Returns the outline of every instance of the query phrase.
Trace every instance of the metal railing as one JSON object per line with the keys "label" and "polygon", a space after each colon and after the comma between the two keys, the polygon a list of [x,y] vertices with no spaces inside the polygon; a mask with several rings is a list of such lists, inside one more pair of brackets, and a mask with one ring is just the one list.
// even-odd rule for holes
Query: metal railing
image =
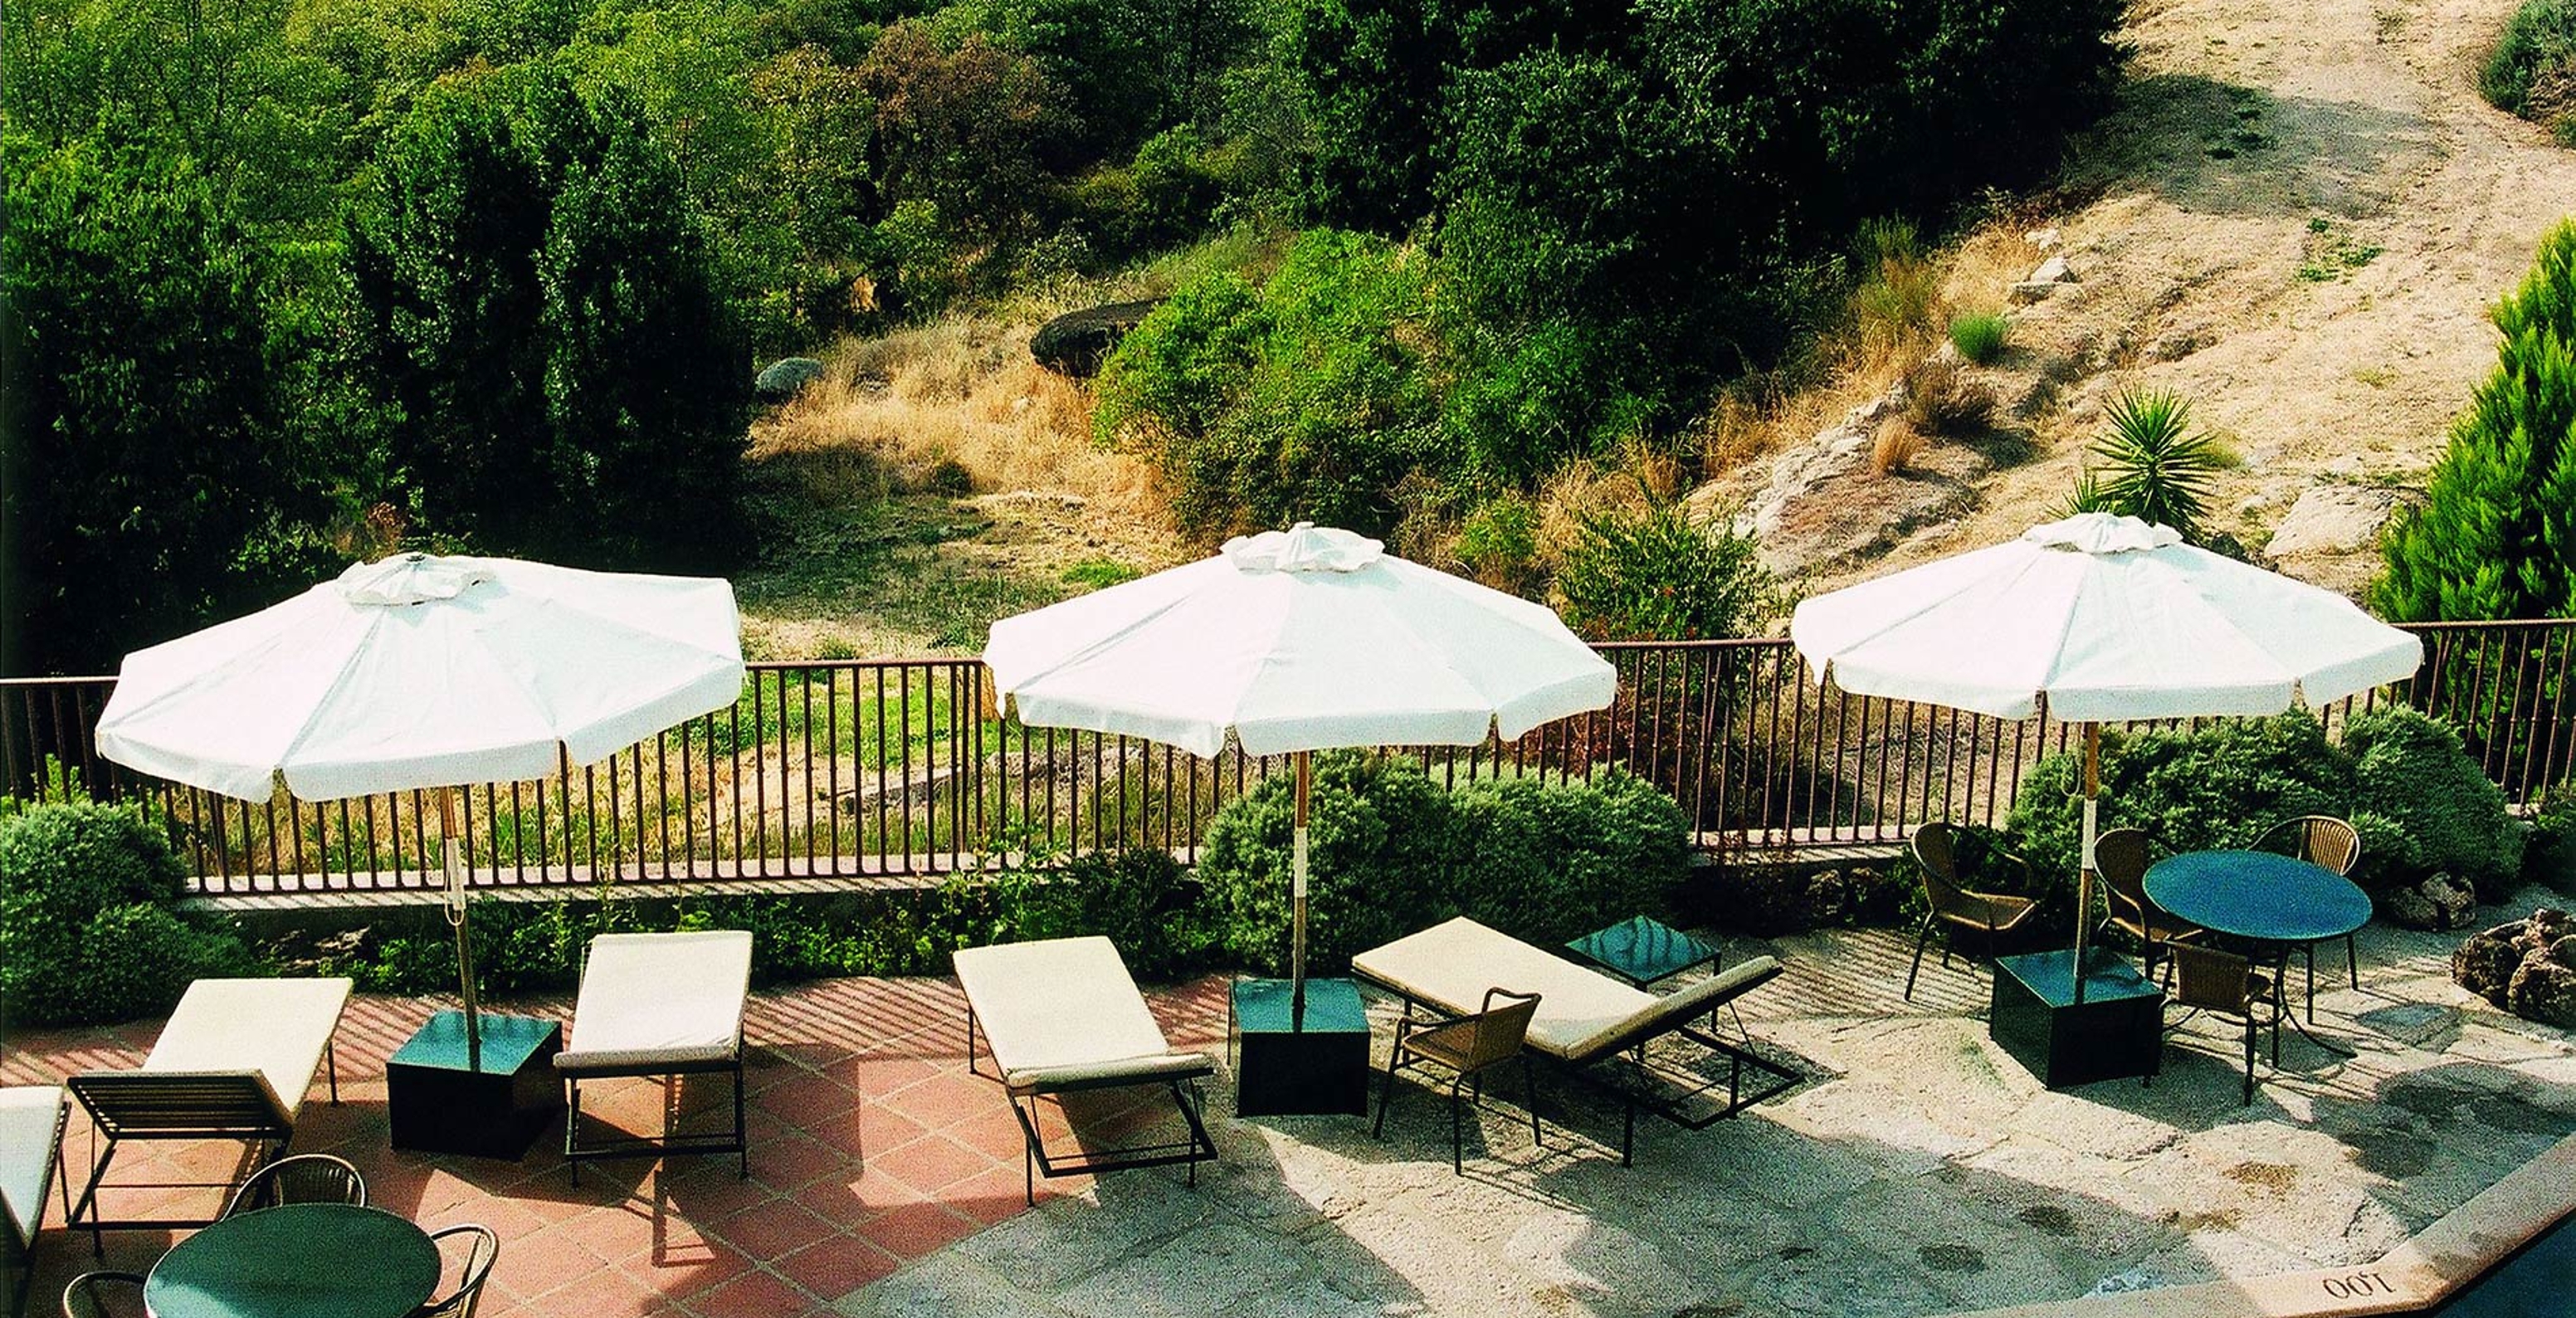
{"label": "metal railing", "polygon": [[[477,786],[466,793],[465,844],[479,884],[540,886],[619,881],[901,883],[1028,858],[1130,843],[1190,852],[1216,810],[1289,763],[1228,752],[1209,762],[1142,739],[1034,728],[991,717],[982,666],[971,658],[755,664],[737,705],[676,727],[593,766],[566,765],[542,780]],[[1673,793],[1705,847],[1752,851],[1898,843],[1923,821],[2000,823],[2028,769],[2070,745],[2070,727],[2046,718],[2009,722],[1933,706],[1821,691],[1785,640],[1603,645],[1621,678],[1612,708],[1540,728],[1513,744],[1412,749],[1444,783],[1503,771],[1583,779],[1616,764]],[[242,802],[131,773],[99,757],[91,737],[112,678],[0,680],[0,794],[140,799],[168,828],[207,894],[422,891],[439,884],[429,793],[390,794],[338,802]],[[2423,625],[2427,661],[2414,679],[2320,710],[2331,732],[2358,711],[2401,700],[2449,719],[2512,799],[2528,799],[2576,769],[2576,708],[2566,689],[2576,621]]]}

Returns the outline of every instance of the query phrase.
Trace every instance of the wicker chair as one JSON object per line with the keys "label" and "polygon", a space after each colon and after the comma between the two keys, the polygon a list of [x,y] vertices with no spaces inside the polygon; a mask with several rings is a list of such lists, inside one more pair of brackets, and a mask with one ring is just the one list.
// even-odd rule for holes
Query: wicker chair
{"label": "wicker chair", "polygon": [[1463,1176],[1462,1089],[1472,1084],[1481,1099],[1483,1072],[1518,1058],[1536,1146],[1542,1140],[1534,1099],[1534,1081],[1524,1041],[1540,1000],[1537,993],[1519,993],[1497,987],[1486,990],[1481,1011],[1455,1020],[1425,1025],[1408,1016],[1399,1019],[1371,1135],[1380,1138],[1399,1069],[1430,1062],[1453,1073],[1449,1088],[1453,1171]]}
{"label": "wicker chair", "polygon": [[368,1202],[364,1180],[357,1168],[343,1159],[327,1154],[304,1154],[280,1159],[259,1169],[240,1186],[223,1212],[224,1218],[287,1204],[334,1203],[363,1206]]}
{"label": "wicker chair", "polygon": [[[1918,938],[1904,993],[1910,1002],[1925,950],[1936,928],[1944,933],[1943,965],[1948,965],[1952,931],[1972,930],[1982,934],[1990,957],[1996,937],[2016,930],[2036,913],[2037,903],[2029,898],[1966,889],[1959,880],[1954,854],[1953,829],[1947,824],[1929,823],[1917,829],[1910,846],[1922,875],[1928,907]],[[2027,863],[2006,853],[2004,857],[2027,872]]]}
{"label": "wicker chair", "polygon": [[2206,931],[2156,907],[2144,891],[2144,877],[2149,865],[2149,838],[2141,829],[2121,828],[2101,834],[2095,842],[2095,866],[2104,883],[2108,898],[2109,924],[2139,942],[2144,973],[2153,978],[2161,955],[2159,945],[2196,939]]}
{"label": "wicker chair", "polygon": [[447,1228],[431,1233],[432,1242],[442,1244],[454,1239],[468,1242],[462,1258],[458,1284],[454,1291],[415,1310],[411,1318],[472,1318],[490,1271],[497,1258],[499,1244],[497,1234],[486,1226],[467,1224]]}
{"label": "wicker chair", "polygon": [[[125,1315],[145,1316],[148,1311],[143,1299],[144,1276],[129,1272],[95,1271],[75,1277],[65,1288],[61,1302],[62,1318],[121,1318]],[[107,1296],[120,1297],[112,1301]]]}
{"label": "wicker chair", "polygon": [[2194,1011],[2206,1011],[2242,1020],[2244,1028],[2243,1058],[2245,1067],[2243,1101],[2250,1104],[2253,1095],[2258,1007],[2267,1011],[2272,1032],[2272,1063],[2279,1065],[2280,1029],[2284,1013],[2278,979],[2256,970],[2246,958],[2226,951],[2189,943],[2176,943],[2169,948],[2177,973],[2175,1004]]}
{"label": "wicker chair", "polygon": [[[2362,848],[2356,827],[2346,820],[2332,816],[2310,815],[2287,820],[2266,831],[2256,849],[2289,855],[2349,877],[2358,862]],[[2357,956],[2354,935],[2345,935],[2348,976],[2351,987],[2358,989]],[[2305,948],[2309,981],[2313,985],[2315,952],[2313,944]]]}

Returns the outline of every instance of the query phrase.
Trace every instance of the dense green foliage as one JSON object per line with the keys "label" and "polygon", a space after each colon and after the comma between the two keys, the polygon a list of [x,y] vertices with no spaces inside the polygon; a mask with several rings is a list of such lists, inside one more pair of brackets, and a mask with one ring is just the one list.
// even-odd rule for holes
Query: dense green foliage
{"label": "dense green foliage", "polygon": [[1955,349],[1968,361],[1979,364],[1991,364],[2000,358],[2008,345],[2010,320],[2000,313],[1979,313],[1959,316],[1953,319],[1948,328],[1948,337]]}
{"label": "dense green foliage", "polygon": [[2534,812],[2524,851],[2523,881],[2544,884],[2564,894],[2576,896],[2576,784],[2560,784],[2545,793]]}
{"label": "dense green foliage", "polygon": [[2422,507],[2400,515],[2385,539],[2386,572],[2373,588],[2371,602],[2381,615],[2395,621],[2568,617],[2576,606],[2576,437],[2576,311],[2576,222],[2563,222],[2542,239],[2533,269],[2517,291],[2496,305],[2492,316],[2502,336],[2498,367],[2454,426],[2449,447],[2432,472]]}
{"label": "dense green foliage", "polygon": [[[2491,901],[2520,873],[2523,842],[2500,793],[2449,726],[2410,708],[2394,707],[2353,717],[2336,744],[2313,716],[2295,712],[2268,719],[2217,720],[2195,731],[2173,730],[2103,737],[2101,828],[2140,827],[2163,852],[2252,846],[2277,824],[2300,815],[2321,814],[2349,818],[2362,833],[2363,853],[2354,879],[2375,892],[2442,872],[2472,882]],[[2029,861],[2041,887],[2057,895],[2069,911],[2080,843],[2080,750],[2051,756],[2025,775],[2006,823],[2005,843]]]}
{"label": "dense green foliage", "polygon": [[2472,883],[2483,902],[2501,901],[2519,881],[2525,839],[2509,814],[2503,792],[2465,748],[2456,729],[2409,707],[2394,706],[2355,717],[2344,729],[2341,748],[2354,762],[2353,820],[2363,833],[2364,849],[2357,878],[2375,888],[2415,881],[2438,871]]}
{"label": "dense green foliage", "polygon": [[[1312,968],[1336,968],[1357,952],[1462,914],[1545,946],[1639,913],[1667,910],[1687,861],[1688,831],[1677,804],[1642,779],[1607,768],[1587,781],[1484,780],[1443,791],[1414,761],[1357,751],[1317,755],[1310,809],[1309,957]],[[1293,787],[1277,776],[1230,803],[1208,825],[1198,860],[1212,921],[1224,950],[1238,963],[1273,971],[1286,968],[1290,945]]]}
{"label": "dense green foliage", "polygon": [[[1336,333],[1402,349],[1387,364],[1416,371],[1422,383],[1373,395],[1436,402],[1441,442],[1411,460],[1418,499],[1461,511],[1618,439],[1666,433],[1728,378],[1771,362],[1834,307],[1851,268],[1837,253],[1867,217],[1895,212],[1937,218],[1962,195],[2048,161],[2047,143],[2090,106],[2111,66],[2118,3],[1987,0],[1912,5],[1886,0],[1655,0],[1623,9],[1542,0],[1290,0],[1280,46],[1313,132],[1305,195],[1309,217],[1329,225],[1420,237],[1431,254],[1426,298],[1390,300],[1376,313],[1267,325],[1263,360],[1337,356]],[[1211,342],[1173,327],[1131,338],[1111,364],[1126,393],[1108,434],[1139,439],[1183,497],[1228,469],[1180,461],[1159,434],[1190,431],[1195,418],[1163,403],[1204,397],[1184,379],[1166,384],[1171,338]],[[1294,517],[1351,505],[1344,487],[1280,489]],[[1310,419],[1297,412],[1254,414],[1270,431],[1293,432]]]}
{"label": "dense green foliage", "polygon": [[2563,136],[2566,132],[2570,78],[2576,74],[2576,0],[2523,0],[2499,37],[2480,71],[2479,88],[2484,97],[2499,109],[2552,125]]}
{"label": "dense green foliage", "polygon": [[208,919],[180,917],[171,907],[182,890],[184,869],[165,837],[131,810],[86,802],[35,806],[0,818],[0,959],[0,1017],[14,1024],[45,1026],[117,1021],[168,1012],[193,977],[241,972],[250,960],[238,940]]}
{"label": "dense green foliage", "polygon": [[1694,640],[1757,634],[1779,611],[1783,596],[1777,580],[1761,561],[1752,538],[1738,534],[1724,517],[1696,518],[1678,503],[1658,503],[1634,512],[1593,514],[1582,521],[1579,540],[1568,550],[1555,580],[1567,624],[1594,640]]}

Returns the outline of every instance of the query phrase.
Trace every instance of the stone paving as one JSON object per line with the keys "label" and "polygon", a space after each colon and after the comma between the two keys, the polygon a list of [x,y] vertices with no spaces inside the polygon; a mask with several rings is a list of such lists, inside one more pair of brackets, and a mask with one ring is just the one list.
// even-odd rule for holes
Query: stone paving
{"label": "stone paving", "polygon": [[[1635,1167],[1617,1165],[1617,1111],[1542,1074],[1545,1147],[1532,1149],[1526,1116],[1500,1093],[1469,1136],[1467,1175],[1451,1174],[1442,1103],[1408,1080],[1381,1142],[1353,1118],[1232,1119],[1230,1086],[1212,1083],[1209,1104],[1224,1158],[1188,1189],[1175,1168],[1040,1183],[1038,1209],[1023,1212],[1017,1128],[995,1085],[964,1073],[961,1001],[947,980],[825,982],[754,995],[751,1179],[720,1158],[594,1165],[573,1188],[549,1134],[523,1163],[396,1154],[386,1148],[382,1059],[439,1003],[361,997],[340,1030],[343,1105],[312,1099],[296,1147],[342,1153],[365,1170],[374,1202],[433,1226],[481,1220],[505,1241],[483,1315],[1234,1315],[1305,1314],[1907,1315],[2369,1261],[2576,1128],[2576,1040],[2503,1015],[2448,983],[2449,936],[2365,930],[2361,989],[2321,974],[2317,1030],[2361,1053],[2342,1061],[2291,1035],[2251,1105],[2240,1106],[2232,1034],[2197,1022],[2168,1049],[2163,1076],[2049,1094],[1984,1038],[1984,969],[1928,963],[1913,1003],[1899,997],[1911,940],[1891,931],[1835,932],[1774,941],[1790,972],[1742,1003],[1763,1049],[1811,1075],[1792,1092],[1698,1133],[1642,1121]],[[21,1083],[140,1059],[155,1026],[10,1038],[0,1082]],[[1223,984],[1212,978],[1151,995],[1175,1041],[1221,1052]],[[50,1228],[39,1242],[36,1310],[91,1258],[87,1239]],[[651,1130],[668,1095],[636,1081],[605,1105],[619,1125]],[[143,1269],[174,1238],[159,1231],[111,1233],[104,1266]],[[1153,1119],[1150,1103],[1075,1113],[1094,1135]],[[722,1080],[677,1094],[685,1120],[717,1113],[728,1097]],[[119,1171],[226,1169],[215,1148]],[[82,1165],[89,1145],[77,1111],[65,1152]],[[502,1009],[566,1016],[567,1002],[538,999]]]}

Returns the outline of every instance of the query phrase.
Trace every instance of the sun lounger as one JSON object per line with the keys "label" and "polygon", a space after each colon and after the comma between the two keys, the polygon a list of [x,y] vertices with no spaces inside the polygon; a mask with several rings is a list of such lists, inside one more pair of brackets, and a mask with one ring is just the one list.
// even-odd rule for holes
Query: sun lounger
{"label": "sun lounger", "polygon": [[[1353,972],[1402,996],[1409,1014],[1417,1003],[1450,1017],[1476,1013],[1488,989],[1497,986],[1540,995],[1525,1046],[1575,1077],[1619,1097],[1624,1107],[1622,1163],[1631,1157],[1636,1114],[1640,1107],[1690,1129],[1699,1129],[1796,1084],[1802,1077],[1792,1070],[1695,1026],[1699,1020],[1779,975],[1781,964],[1769,956],[1749,959],[1670,995],[1657,996],[1462,917],[1355,956]],[[1668,1036],[1680,1036],[1729,1059],[1726,1103],[1710,1112],[1703,1101],[1718,1082],[1648,1060],[1645,1045]],[[1748,1095],[1742,1085],[1747,1066],[1774,1077],[1776,1082]]]}
{"label": "sun lounger", "polygon": [[[338,1103],[332,1038],[351,991],[350,979],[200,979],[189,987],[140,1069],[75,1074],[65,1084],[92,1120],[95,1151],[92,1174],[66,1225],[93,1232],[94,1249],[103,1249],[103,1230],[207,1225],[215,1219],[101,1219],[97,1197],[120,1143],[144,1140],[238,1140],[250,1146],[255,1168],[285,1153],[315,1075],[329,1065],[331,1102]],[[108,1186],[112,1188],[232,1188],[230,1181]]]}
{"label": "sun lounger", "polygon": [[[580,1161],[608,1157],[681,1153],[735,1153],[743,1176],[749,1175],[744,1107],[743,1024],[752,956],[752,933],[715,930],[662,933],[604,934],[593,939],[586,954],[571,1032],[554,1064],[567,1086],[565,1155],[577,1185]],[[730,1073],[733,1080],[733,1125],[729,1133],[676,1134],[667,1127],[660,1137],[623,1138],[589,1144],[581,1143],[581,1080],[613,1077],[664,1077],[696,1073]]]}
{"label": "sun lounger", "polygon": [[14,1086],[0,1089],[0,1279],[10,1278],[8,1313],[21,1313],[33,1276],[32,1246],[41,1222],[67,1112],[66,1092],[55,1086]]}
{"label": "sun lounger", "polygon": [[[1187,1163],[1193,1185],[1196,1163],[1217,1156],[1202,1119],[1197,1079],[1213,1073],[1214,1063],[1202,1053],[1173,1051],[1111,941],[1095,936],[998,945],[957,951],[952,962],[968,1003],[967,1055],[971,1072],[987,1075],[976,1063],[979,1033],[994,1065],[989,1077],[1003,1084],[1024,1134],[1027,1193],[1033,1203],[1035,1177],[1096,1173],[1126,1168]],[[1188,1129],[1188,1139],[1055,1156],[1049,1152],[1039,1132],[1035,1103],[1041,1097],[1077,1091],[1167,1084]]]}

